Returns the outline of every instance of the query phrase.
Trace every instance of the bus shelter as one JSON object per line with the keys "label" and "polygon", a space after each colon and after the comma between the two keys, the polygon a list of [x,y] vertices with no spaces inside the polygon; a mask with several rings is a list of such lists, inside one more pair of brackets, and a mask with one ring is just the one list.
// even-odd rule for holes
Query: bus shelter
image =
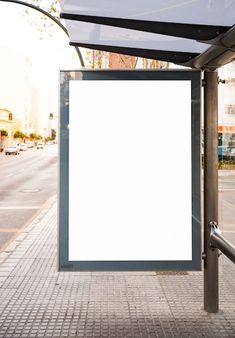
{"label": "bus shelter", "polygon": [[[87,0],[65,0],[60,2],[62,9],[61,16],[65,21],[71,40],[70,44],[75,46],[167,61],[182,65],[198,71],[194,74],[200,74],[199,84],[203,87],[204,97],[204,189],[203,216],[204,247],[203,251],[197,246],[200,251],[200,260],[203,260],[204,278],[204,309],[209,312],[218,312],[218,260],[219,250],[226,254],[234,263],[235,259],[235,248],[220,233],[218,225],[218,103],[218,76],[217,69],[235,59],[235,2],[215,0],[206,2],[202,0],[186,2],[181,0],[168,1],[142,0],[101,1]],[[68,136],[68,120],[62,118],[69,113],[68,106],[71,99],[78,89],[87,95],[81,82],[66,87],[65,83],[71,80],[96,80],[100,81],[102,77],[110,77],[109,73],[96,72],[92,74],[81,70],[73,76],[71,72],[63,75],[62,87],[63,97],[61,112],[62,116],[61,143],[61,154],[66,151]],[[69,239],[63,230],[64,224],[68,224],[61,210],[64,200],[60,198],[60,248],[66,246]],[[190,102],[197,102],[200,106],[200,95],[193,96],[191,91]],[[73,104],[73,111],[86,108],[89,103],[88,98],[80,108]],[[191,140],[195,138],[194,130],[189,122],[186,128],[191,128]],[[192,155],[198,152],[198,144],[191,147]],[[167,267],[164,261],[157,268],[171,268],[171,264]],[[77,265],[72,264],[67,266],[67,270],[76,269]],[[77,256],[71,252],[71,261],[76,261]],[[192,178],[192,187],[197,180],[193,173]],[[66,169],[61,162],[61,172],[66,173]],[[88,257],[79,258],[84,261],[93,261]],[[70,251],[67,246],[59,252]],[[195,264],[190,267],[196,269],[201,265]],[[149,77],[155,76],[150,72],[144,76]],[[66,189],[61,185],[61,192],[66,193]],[[190,84],[193,89],[193,79],[189,78]],[[156,80],[164,80],[158,74]],[[92,82],[87,81],[90,91]],[[101,254],[99,262],[105,261]],[[169,218],[168,222],[174,222],[174,218]],[[184,259],[188,255],[180,257],[179,261]],[[125,270],[125,264],[118,268]],[[197,165],[201,166],[199,156]],[[193,109],[191,109],[191,118],[193,118]],[[129,78],[137,76],[132,73]],[[92,124],[94,116],[89,119]],[[169,206],[169,216],[171,213],[171,206]],[[136,261],[133,255],[131,262]],[[119,74],[115,80],[123,76]],[[166,75],[172,80],[172,75]],[[187,85],[182,90],[187,91]],[[69,213],[65,215],[69,220]],[[100,269],[105,267],[101,264]],[[110,269],[108,264],[105,268]]]}

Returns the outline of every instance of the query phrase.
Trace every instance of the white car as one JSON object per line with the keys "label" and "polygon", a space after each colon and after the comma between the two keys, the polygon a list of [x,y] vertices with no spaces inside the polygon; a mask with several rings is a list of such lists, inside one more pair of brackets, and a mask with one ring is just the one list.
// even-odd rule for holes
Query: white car
{"label": "white car", "polygon": [[37,145],[37,149],[44,149],[44,142],[38,142]]}
{"label": "white car", "polygon": [[5,155],[12,155],[10,154],[15,155],[19,155],[20,151],[18,146],[17,145],[13,145],[11,146],[6,148],[5,151]]}
{"label": "white car", "polygon": [[34,147],[34,143],[30,141],[28,141],[24,144],[26,144],[27,148],[33,148]]}
{"label": "white car", "polygon": [[19,150],[22,151],[26,151],[27,149],[27,145],[24,143],[20,143],[19,145],[18,143]]}

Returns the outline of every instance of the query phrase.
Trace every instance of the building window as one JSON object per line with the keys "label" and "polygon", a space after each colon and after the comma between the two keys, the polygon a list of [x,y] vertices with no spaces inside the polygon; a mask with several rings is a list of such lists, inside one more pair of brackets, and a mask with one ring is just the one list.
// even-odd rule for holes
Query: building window
{"label": "building window", "polygon": [[235,104],[228,104],[230,105],[225,105],[225,114],[230,114],[231,116],[231,114],[235,115]]}

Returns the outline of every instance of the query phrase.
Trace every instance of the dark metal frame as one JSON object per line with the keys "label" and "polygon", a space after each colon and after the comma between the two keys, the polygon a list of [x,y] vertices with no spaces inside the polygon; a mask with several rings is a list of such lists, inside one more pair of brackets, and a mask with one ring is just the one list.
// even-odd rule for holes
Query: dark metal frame
{"label": "dark metal frame", "polygon": [[107,45],[89,44],[78,42],[71,41],[69,44],[72,46],[78,46],[84,48],[92,49],[110,52],[139,57],[154,59],[160,61],[172,62],[178,64],[186,64],[200,55],[197,53],[188,52],[170,51],[150,49],[137,48],[127,47],[113,46]]}
{"label": "dark metal frame", "polygon": [[230,26],[207,25],[164,22],[144,20],[108,17],[85,15],[64,12],[60,14],[60,17],[65,19],[85,22],[117,27],[136,30],[153,33],[173,36],[203,41],[207,41],[213,39],[223,33],[229,30]]}
{"label": "dark metal frame", "polygon": [[[201,270],[201,213],[200,206],[201,202],[200,197],[200,175],[201,171],[200,150],[200,110],[201,72],[192,70],[180,71],[174,70],[168,71],[114,71],[108,70],[104,71],[84,70],[79,71],[61,71],[60,96],[60,172],[59,195],[59,206],[58,210],[59,214],[59,260],[58,264],[61,271],[65,271],[84,270],[88,271],[95,270],[123,270],[190,270]],[[100,81],[109,80],[160,80],[164,81],[169,80],[191,80],[191,86],[192,136],[192,190],[193,194],[192,199],[192,260],[188,261],[87,261],[83,262],[73,261],[69,261],[68,257],[69,197],[69,134],[68,126],[69,122],[69,80],[96,80]]]}

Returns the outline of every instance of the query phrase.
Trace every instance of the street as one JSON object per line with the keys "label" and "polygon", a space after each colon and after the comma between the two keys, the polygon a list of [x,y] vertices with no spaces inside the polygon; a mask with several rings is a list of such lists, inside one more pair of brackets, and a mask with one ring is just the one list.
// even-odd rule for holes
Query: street
{"label": "street", "polygon": [[7,244],[20,233],[21,229],[28,225],[34,216],[37,214],[48,199],[57,193],[57,145],[49,145],[42,149],[31,148],[26,151],[21,151],[19,155],[13,155],[7,156],[3,153],[0,154],[0,221],[0,251],[3,251]]}
{"label": "street", "polygon": [[[33,148],[26,151],[21,151],[19,156],[7,156],[3,153],[0,153],[0,221],[0,251],[3,251],[7,244],[20,233],[22,228],[26,227],[45,204],[48,199],[57,193],[57,145],[49,145],[42,149]],[[230,170],[219,170],[219,223],[225,237],[235,244],[235,172]]]}
{"label": "street", "polygon": [[232,233],[232,231],[235,235],[235,170],[231,171],[227,170],[228,171],[224,170],[223,171],[219,171],[219,222],[222,226],[223,231],[228,233]]}
{"label": "street", "polygon": [[[222,231],[222,235],[234,245],[235,245],[235,170],[220,170],[219,173],[219,226]],[[223,254],[222,257],[223,264],[228,264],[228,260]]]}

